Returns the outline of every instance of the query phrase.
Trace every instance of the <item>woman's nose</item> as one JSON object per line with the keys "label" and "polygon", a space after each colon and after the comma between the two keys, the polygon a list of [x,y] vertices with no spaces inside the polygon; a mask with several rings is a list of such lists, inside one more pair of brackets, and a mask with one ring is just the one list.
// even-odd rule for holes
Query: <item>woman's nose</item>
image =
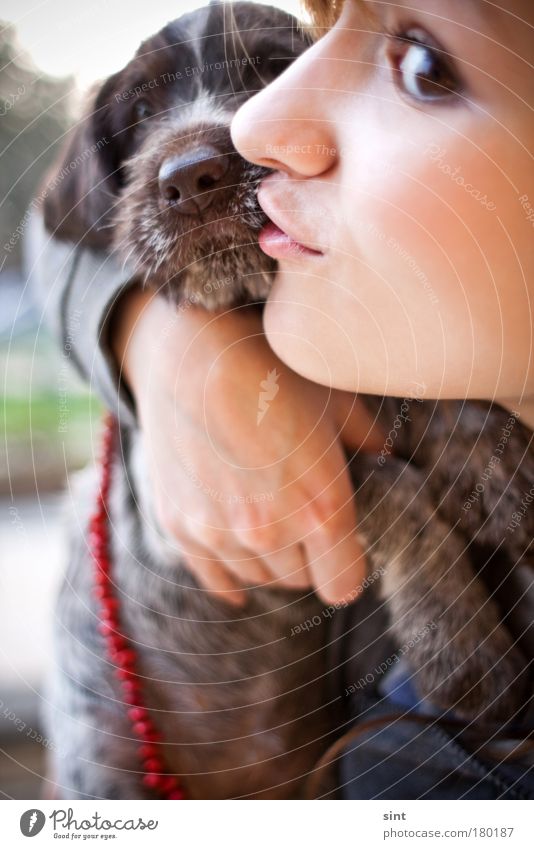
{"label": "woman's nose", "polygon": [[318,79],[316,61],[320,41],[304,53],[277,79],[243,105],[234,116],[231,129],[234,145],[243,157],[261,165],[305,177],[316,177],[332,167],[338,158],[335,136],[335,124],[329,103],[332,99],[332,92],[325,89],[325,78]]}

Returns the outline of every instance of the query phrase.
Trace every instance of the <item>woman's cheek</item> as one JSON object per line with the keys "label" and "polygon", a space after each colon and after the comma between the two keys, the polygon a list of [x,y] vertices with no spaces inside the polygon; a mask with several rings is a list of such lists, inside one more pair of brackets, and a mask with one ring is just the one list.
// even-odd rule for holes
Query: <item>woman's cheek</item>
{"label": "woman's cheek", "polygon": [[[517,198],[495,166],[487,167],[489,156],[476,159],[451,150],[449,157],[432,154],[429,160],[404,183],[392,179],[389,194],[372,205],[372,228],[378,236],[366,242],[366,258],[377,279],[396,290],[403,308],[410,318],[409,329],[417,343],[418,355],[427,358],[426,372],[430,382],[441,379],[443,393],[493,397],[497,380],[510,383],[514,370],[525,372],[532,332],[529,286],[526,282],[525,267],[532,273],[532,253],[529,249],[524,225],[518,221]],[[406,351],[411,340],[403,334],[402,350]]]}
{"label": "woman's cheek", "polygon": [[421,300],[408,310],[390,282],[381,278],[354,254],[346,250],[333,255],[324,268],[291,270],[286,266],[279,271],[264,312],[264,326],[269,343],[284,362],[303,376],[321,383],[341,389],[374,393],[411,393],[443,371],[443,344],[425,321],[425,302]]}

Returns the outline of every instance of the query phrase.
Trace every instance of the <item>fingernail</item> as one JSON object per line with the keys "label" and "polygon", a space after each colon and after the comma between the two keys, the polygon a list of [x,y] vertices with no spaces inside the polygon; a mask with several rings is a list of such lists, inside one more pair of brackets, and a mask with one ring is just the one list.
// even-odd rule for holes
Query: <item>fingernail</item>
{"label": "fingernail", "polygon": [[221,593],[221,598],[234,606],[239,607],[245,606],[246,598],[246,592],[239,590],[233,590],[225,592]]}

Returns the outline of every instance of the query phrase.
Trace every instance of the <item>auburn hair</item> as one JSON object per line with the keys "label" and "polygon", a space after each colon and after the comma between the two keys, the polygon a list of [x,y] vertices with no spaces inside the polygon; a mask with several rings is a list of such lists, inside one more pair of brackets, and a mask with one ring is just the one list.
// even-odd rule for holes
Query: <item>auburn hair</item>
{"label": "auburn hair", "polygon": [[310,15],[312,20],[313,27],[317,29],[329,28],[335,23],[340,13],[343,0],[302,0],[303,5]]}
{"label": "auburn hair", "polygon": [[[325,30],[331,28],[336,22],[340,15],[343,6],[346,0],[301,0],[301,4],[311,17],[311,24],[305,27],[313,37],[317,38],[324,34]],[[373,16],[366,0],[355,0],[362,11],[372,18]]]}

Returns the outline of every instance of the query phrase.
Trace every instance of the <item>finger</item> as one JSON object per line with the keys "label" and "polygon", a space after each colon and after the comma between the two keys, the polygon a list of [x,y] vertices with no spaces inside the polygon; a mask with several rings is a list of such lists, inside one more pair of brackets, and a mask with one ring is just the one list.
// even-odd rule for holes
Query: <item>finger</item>
{"label": "finger", "polygon": [[354,523],[349,532],[344,535],[333,535],[326,525],[309,534],[306,540],[306,550],[312,582],[319,597],[329,603],[353,600],[359,595],[366,572],[366,562],[363,548],[354,530]]}
{"label": "finger", "polygon": [[[243,588],[220,561],[214,560],[208,552],[195,545],[191,544],[188,551],[183,553],[186,564],[202,587],[225,602],[235,606],[242,606],[246,600],[246,593]],[[191,549],[195,550],[195,554]]]}
{"label": "finger", "polygon": [[269,582],[272,578],[266,565],[256,552],[252,551],[238,539],[232,529],[206,526],[202,529],[196,521],[190,523],[187,537],[191,544],[201,548],[203,556],[207,556],[213,561],[224,565],[228,573],[232,575],[241,587],[262,585]]}
{"label": "finger", "polygon": [[239,585],[249,587],[260,586],[271,583],[273,578],[267,564],[260,559],[252,551],[240,546],[235,546],[229,550],[225,547],[224,557],[221,559],[229,573],[235,578]]}
{"label": "finger", "polygon": [[283,586],[292,589],[304,589],[312,586],[312,579],[305,556],[305,548],[300,544],[295,544],[278,551],[263,554],[262,559],[266,564],[272,576],[271,581],[274,586]]}
{"label": "finger", "polygon": [[376,416],[367,408],[363,402],[352,393],[348,392],[336,392],[334,396],[333,403],[335,404],[339,430],[339,434],[345,446],[354,451],[361,450],[371,453],[378,453],[383,446],[386,436]]}

